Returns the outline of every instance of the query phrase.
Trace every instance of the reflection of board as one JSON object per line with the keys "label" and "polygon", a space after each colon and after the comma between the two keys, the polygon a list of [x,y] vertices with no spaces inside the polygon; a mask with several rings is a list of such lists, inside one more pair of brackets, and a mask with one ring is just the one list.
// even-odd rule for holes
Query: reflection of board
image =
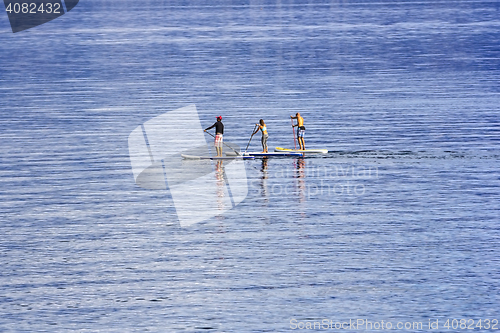
{"label": "reflection of board", "polygon": [[243,159],[253,159],[256,157],[252,156],[236,156],[238,155],[232,156],[215,157],[205,156],[200,156],[186,155],[182,154],[181,157],[185,159],[200,160],[224,160]]}
{"label": "reflection of board", "polygon": [[280,147],[276,147],[275,150],[275,152],[297,152],[309,154],[314,153],[319,153],[324,154],[328,153],[328,150],[326,149],[308,149],[304,150],[296,149],[289,149]]}

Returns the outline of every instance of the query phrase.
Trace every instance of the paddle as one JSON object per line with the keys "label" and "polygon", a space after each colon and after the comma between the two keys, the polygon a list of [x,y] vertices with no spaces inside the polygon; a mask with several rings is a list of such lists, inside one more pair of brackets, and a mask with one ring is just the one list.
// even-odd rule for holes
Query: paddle
{"label": "paddle", "polygon": [[[239,156],[241,155],[241,154],[230,146],[228,145],[224,142],[223,143],[223,144],[230,148],[232,150]],[[205,133],[206,133],[213,137],[214,138],[216,137],[209,132],[205,131]]]}
{"label": "paddle", "polygon": [[291,119],[293,134],[294,142],[295,150],[297,149],[296,146],[296,139],[295,132],[294,128],[293,119]]}
{"label": "paddle", "polygon": [[249,146],[251,140],[254,134],[255,130],[258,125],[255,125],[253,130],[252,133],[251,137],[250,137],[249,141],[245,150],[245,154],[246,153]]}

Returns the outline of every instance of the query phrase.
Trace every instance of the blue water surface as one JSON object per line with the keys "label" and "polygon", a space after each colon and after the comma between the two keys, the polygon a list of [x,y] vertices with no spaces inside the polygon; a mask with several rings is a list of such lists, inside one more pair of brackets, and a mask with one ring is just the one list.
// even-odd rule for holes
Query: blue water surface
{"label": "blue water surface", "polygon": [[[422,327],[401,330],[429,332],[429,320],[439,324],[437,332],[453,331],[452,319],[474,320],[474,331],[495,331],[494,320],[500,320],[500,204],[500,3],[496,1],[184,1],[82,0],[72,11],[55,20],[23,32],[11,33],[6,15],[0,15],[0,266],[0,330],[4,332],[138,332],[289,332],[326,319],[330,323],[358,320],[392,323],[422,322]],[[245,161],[250,193],[240,205],[225,214],[187,228],[180,228],[170,191],[147,191],[134,184],[126,138],[136,127],[160,114],[195,103],[203,126],[209,127],[218,115],[223,115],[226,139],[245,147],[256,122],[263,117],[267,124],[270,148],[294,146],[289,116],[299,111],[305,119],[307,147],[329,148],[328,155]],[[376,327],[361,326],[346,332],[377,331]],[[259,137],[253,138],[249,149],[260,151]]]}

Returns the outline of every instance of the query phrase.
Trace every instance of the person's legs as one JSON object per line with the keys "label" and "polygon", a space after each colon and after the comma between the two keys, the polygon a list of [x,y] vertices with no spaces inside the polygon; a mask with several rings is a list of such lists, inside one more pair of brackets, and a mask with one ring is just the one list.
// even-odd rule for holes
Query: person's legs
{"label": "person's legs", "polygon": [[222,134],[220,138],[220,139],[218,156],[221,157],[222,157],[222,153],[223,147],[222,148],[223,142]]}
{"label": "person's legs", "polygon": [[305,129],[303,129],[301,134],[302,148],[303,150],[307,149],[305,147],[305,138],[304,140],[305,134]]}
{"label": "person's legs", "polygon": [[216,134],[215,141],[215,145],[217,156],[218,157],[222,157],[222,146],[223,138],[221,134]]}
{"label": "person's legs", "polygon": [[299,128],[298,129],[298,138],[297,138],[298,140],[300,149],[303,150],[305,149],[304,138],[303,139],[304,134],[304,130],[303,130]]}

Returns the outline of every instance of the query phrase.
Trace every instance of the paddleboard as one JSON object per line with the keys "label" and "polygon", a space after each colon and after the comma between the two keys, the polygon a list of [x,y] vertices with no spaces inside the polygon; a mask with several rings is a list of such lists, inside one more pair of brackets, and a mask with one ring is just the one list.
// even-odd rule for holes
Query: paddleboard
{"label": "paddleboard", "polygon": [[181,157],[185,159],[200,160],[223,160],[242,159],[253,159],[256,157],[252,156],[237,156],[236,154],[233,156],[214,157],[208,156],[201,156],[187,155],[181,154]]}
{"label": "paddleboard", "polygon": [[[291,152],[285,151],[283,152],[271,152],[267,153],[257,152],[250,152],[242,153],[246,158],[246,156],[259,157],[289,157],[287,156],[294,157],[299,157],[303,156],[303,154],[298,152]],[[225,154],[229,156],[229,152]],[[230,153],[232,154],[234,154],[235,153]]]}
{"label": "paddleboard", "polygon": [[280,147],[276,147],[275,150],[275,152],[296,152],[309,154],[312,153],[319,153],[324,154],[328,153],[328,150],[326,149],[308,149],[304,150],[296,149],[289,149]]}

